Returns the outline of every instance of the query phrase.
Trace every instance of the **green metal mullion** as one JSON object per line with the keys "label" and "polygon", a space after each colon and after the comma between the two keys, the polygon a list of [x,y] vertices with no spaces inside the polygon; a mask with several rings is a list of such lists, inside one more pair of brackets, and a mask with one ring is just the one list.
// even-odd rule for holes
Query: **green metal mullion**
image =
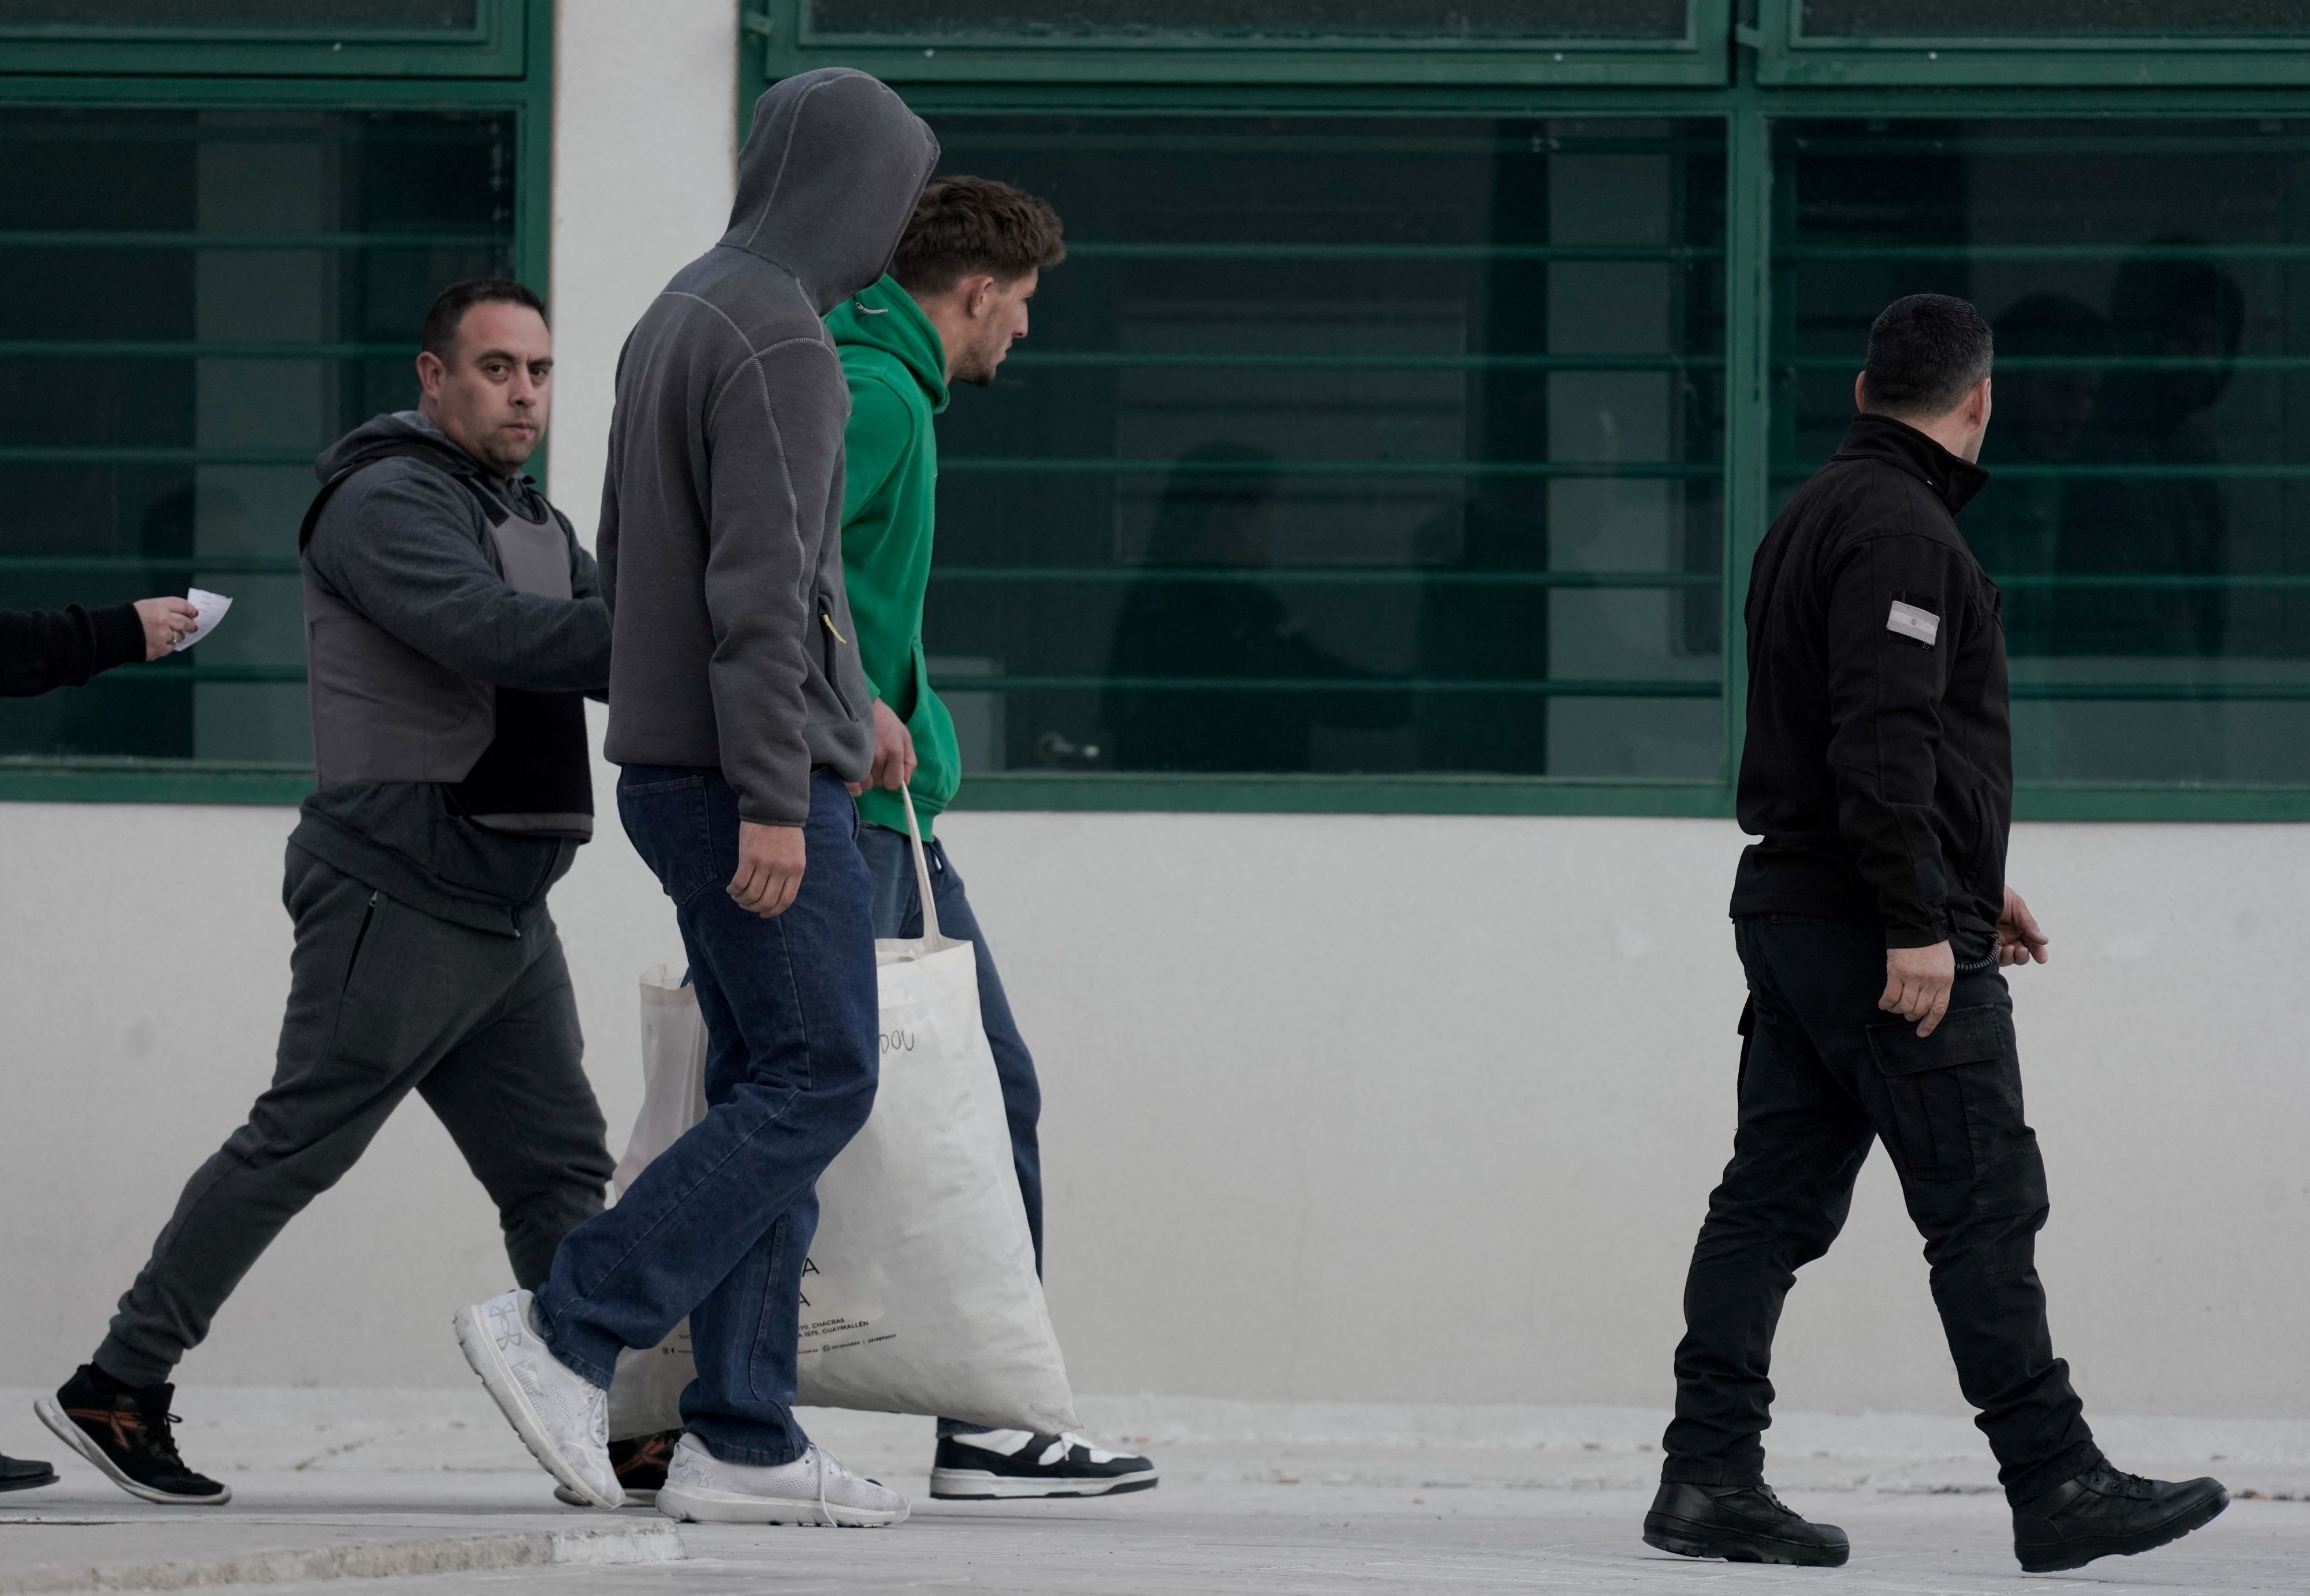
{"label": "green metal mullion", "polygon": [[305,665],[239,664],[186,665],[159,662],[125,665],[107,674],[106,681],[137,685],[194,685],[224,683],[300,683],[308,680]]}
{"label": "green metal mullion", "polygon": [[[1400,585],[1594,589],[1656,589],[1715,586],[1720,577],[1706,572],[1545,570],[1481,571],[1412,566],[1391,568],[1268,568],[1240,569],[1148,567],[1013,568],[999,567],[934,567],[931,579],[972,583],[1077,584],[1151,583],[1236,585]],[[0,558],[0,569],[8,568],[5,558]]]}
{"label": "green metal mullion", "polygon": [[0,249],[100,249],[171,251],[195,249],[248,251],[366,250],[399,248],[500,247],[508,240],[500,234],[204,232],[193,230],[0,230]]}
{"label": "green metal mullion", "polygon": [[1224,677],[1118,677],[1100,675],[932,675],[932,687],[942,691],[1164,691],[1317,693],[1324,692],[1510,695],[1547,697],[1620,698],[1714,698],[1722,690],[1716,681],[1662,679],[1529,679]]}
{"label": "green metal mullion", "polygon": [[974,774],[963,784],[953,808],[985,811],[1173,811],[1189,812],[1287,813],[1589,815],[1714,817],[1730,814],[1729,796],[1720,783],[1697,781],[1426,775],[1400,776],[1224,775],[1010,771]]}
{"label": "green metal mullion", "polygon": [[139,573],[152,569],[189,570],[211,574],[282,576],[299,574],[301,566],[296,559],[282,557],[194,554],[72,556],[0,554],[0,574],[48,575],[83,573]]}
{"label": "green metal mullion", "polygon": [[1148,476],[1197,475],[1201,476],[1401,477],[1524,476],[1556,478],[1670,480],[1708,479],[1720,474],[1716,466],[1689,462],[1361,461],[1290,460],[1244,464],[1151,459],[966,456],[942,460],[942,473]]}
{"label": "green metal mullion", "polygon": [[[551,258],[555,0],[520,0],[526,7],[523,97],[516,119],[517,186],[512,269],[514,278],[536,292],[551,311]],[[551,446],[550,430],[542,439],[525,469],[539,481],[550,481]]]}
{"label": "green metal mullion", "polygon": [[1760,85],[1745,81],[1736,88],[1531,86],[1400,84],[1213,83],[905,83],[895,85],[922,114],[1030,114],[1107,116],[1133,113],[1200,113],[1238,117],[1575,117],[1619,116],[1726,117],[1744,109],[1776,118],[1996,118],[2028,121],[2089,117],[2302,117],[2306,111],[2299,90],[2267,85],[2234,88],[2034,87],[2027,89],[1898,85],[1876,87]]}
{"label": "green metal mullion", "polygon": [[[1996,477],[2014,480],[2193,481],[2300,480],[2310,477],[2310,461],[2290,462],[2247,462],[2217,464],[2155,462],[2075,464],[2014,463],[1994,465],[1992,471]],[[1792,469],[1775,473],[1776,481],[1802,481],[1813,474],[1810,469]]]}
{"label": "green metal mullion", "polygon": [[[2310,355],[2211,355],[2193,356],[1997,356],[1995,369],[2000,375],[2018,371],[2175,371],[2281,372],[2310,370]],[[1784,370],[1829,370],[1851,373],[1855,366],[1852,356],[1806,356],[1785,357],[1776,364]]]}
{"label": "green metal mullion", "polygon": [[262,106],[334,110],[518,108],[532,91],[518,80],[481,77],[391,77],[334,78],[209,76],[190,73],[170,76],[0,74],[0,104],[94,104],[111,108],[175,109],[216,105]]}
{"label": "green metal mullion", "polygon": [[1335,369],[1602,371],[1665,371],[1720,369],[1724,362],[1720,356],[1663,354],[1492,354],[1268,353],[1233,351],[1144,352],[1124,351],[1045,351],[1014,352],[1006,359],[1006,368],[1071,369],[1220,369],[1332,370]]}
{"label": "green metal mullion", "polygon": [[418,345],[333,343],[117,340],[0,340],[0,360],[60,359],[264,359],[309,360],[414,358]]}
{"label": "green metal mullion", "polygon": [[0,802],[131,802],[295,806],[314,788],[311,767],[289,764],[223,765],[185,761],[84,759],[34,759],[0,757]]}
{"label": "green metal mullion", "polygon": [[0,446],[0,464],[148,464],[264,465],[309,464],[319,448],[204,447],[187,446]]}
{"label": "green metal mullion", "polygon": [[2068,702],[2295,702],[2310,701],[2310,682],[2122,682],[2012,681],[2009,694],[2015,700]]}
{"label": "green metal mullion", "polygon": [[2310,574],[2248,572],[2209,574],[2149,574],[2039,573],[2001,575],[1993,573],[1993,580],[2005,590],[2045,589],[2135,589],[2155,591],[2277,591],[2310,589]]}
{"label": "green metal mullion", "polygon": [[1799,245],[1790,254],[1798,262],[1829,261],[1958,260],[1993,262],[2174,260],[2310,261],[2310,244],[2243,241],[2199,245],[2015,243]]}
{"label": "green metal mullion", "polygon": [[1722,675],[1724,684],[1724,779],[1729,786],[1736,777],[1744,739],[1747,678],[1744,614],[1750,567],[1768,519],[1770,483],[1772,160],[1770,120],[1752,91],[1753,51],[1737,51],[1741,100],[1730,116],[1727,140],[1726,427],[1724,444],[1724,550]]}
{"label": "green metal mullion", "polygon": [[1522,260],[1540,262],[1659,262],[1687,263],[1720,258],[1723,251],[1695,246],[1420,244],[1307,242],[1205,242],[1069,241],[1069,260],[1239,260],[1280,261],[1352,259],[1467,261]]}

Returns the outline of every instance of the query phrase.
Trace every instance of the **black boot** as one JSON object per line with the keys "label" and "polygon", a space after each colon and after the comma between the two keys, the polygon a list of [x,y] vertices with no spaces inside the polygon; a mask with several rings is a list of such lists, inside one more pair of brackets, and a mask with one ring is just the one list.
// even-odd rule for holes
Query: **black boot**
{"label": "black boot", "polygon": [[1843,1566],[1850,1555],[1845,1532],[1834,1526],[1811,1523],[1782,1505],[1767,1485],[1712,1487],[1664,1481],[1645,1519],[1643,1540],[1651,1546],[1683,1556],[1722,1558],[1729,1561],[1823,1566]]}
{"label": "black boot", "polygon": [[2228,1499],[2223,1485],[2210,1477],[2175,1483],[2117,1472],[2105,1462],[2095,1466],[2029,1503],[2013,1506],[2016,1554],[2024,1571],[2034,1573],[2073,1569],[2106,1555],[2134,1555],[2164,1545],[2202,1526],[2226,1509]]}
{"label": "black boot", "polygon": [[139,1389],[128,1388],[84,1365],[53,1397],[36,1400],[35,1414],[59,1438],[131,1495],[153,1503],[221,1506],[230,1499],[230,1488],[187,1468],[178,1452],[170,1428],[178,1420],[169,1412],[174,1385],[162,1383]]}
{"label": "black boot", "polygon": [[0,1492],[34,1488],[56,1483],[58,1478],[52,1467],[44,1462],[19,1459],[0,1454]]}

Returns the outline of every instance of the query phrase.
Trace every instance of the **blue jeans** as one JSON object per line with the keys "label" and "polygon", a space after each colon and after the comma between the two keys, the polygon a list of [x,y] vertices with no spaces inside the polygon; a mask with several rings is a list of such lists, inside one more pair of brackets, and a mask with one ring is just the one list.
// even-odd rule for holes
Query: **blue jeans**
{"label": "blue jeans", "polygon": [[[1038,1132],[1041,1098],[1032,1057],[1018,1029],[988,946],[967,898],[965,887],[938,840],[925,844],[934,902],[942,934],[974,944],[982,1020],[1001,1083],[1017,1173],[1039,1272],[1043,1248],[1042,1186]],[[858,844],[873,880],[873,924],[877,938],[913,938],[922,934],[923,918],[909,838],[902,832],[866,823],[859,828]],[[941,1434],[977,1429],[977,1426],[942,1419]]]}
{"label": "blue jeans", "polygon": [[685,1426],[716,1458],[772,1467],[802,1457],[809,1441],[793,1417],[802,1273],[818,1217],[814,1181],[869,1117],[877,1079],[878,1014],[869,879],[855,843],[855,808],[840,781],[823,770],[812,773],[806,870],[796,900],[779,918],[764,919],[739,907],[724,889],[737,870],[737,796],[718,770],[627,766],[619,783],[620,816],[638,851],[673,898],[708,1037],[705,1118],[648,1166],[618,1203],[569,1235],[536,1300],[543,1332],[567,1366],[606,1387],[620,1349],[652,1347],[688,1315],[699,1375],[682,1398]]}

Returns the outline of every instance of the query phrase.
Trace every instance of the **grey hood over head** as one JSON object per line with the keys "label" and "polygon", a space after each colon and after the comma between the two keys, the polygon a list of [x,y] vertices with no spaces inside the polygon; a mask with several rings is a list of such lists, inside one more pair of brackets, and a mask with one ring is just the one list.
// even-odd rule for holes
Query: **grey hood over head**
{"label": "grey hood over head", "polygon": [[883,274],[939,155],[937,139],[889,88],[864,72],[826,68],[780,82],[758,100],[753,128],[742,152],[731,227],[717,245],[676,274],[633,329],[620,361],[597,549],[614,629],[607,756],[619,764],[719,768],[737,792],[741,816],[756,823],[800,825],[808,816],[812,768],[862,781],[873,755],[872,697],[856,654],[838,547],[848,389],[821,317]]}
{"label": "grey hood over head", "polygon": [[721,241],[783,267],[800,283],[821,317],[887,272],[913,209],[940,155],[936,138],[887,85],[860,71],[829,67],[783,81],[760,97],[750,136],[739,156],[737,189],[729,229]]}

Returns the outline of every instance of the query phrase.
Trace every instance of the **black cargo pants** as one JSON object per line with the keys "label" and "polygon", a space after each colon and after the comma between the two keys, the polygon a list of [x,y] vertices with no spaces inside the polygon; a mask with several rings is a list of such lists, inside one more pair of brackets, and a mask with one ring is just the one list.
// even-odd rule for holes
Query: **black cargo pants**
{"label": "black cargo pants", "polygon": [[611,1169],[604,1119],[582,1066],[582,1042],[567,964],[549,916],[522,937],[491,934],[434,917],[373,889],[291,845],[282,894],[296,927],[291,986],[272,1084],[256,1100],[247,1122],[192,1175],[143,1271],[124,1297],[94,1361],[111,1376],[139,1386],[165,1381],[184,1353],[204,1339],[215,1313],[287,1222],[351,1168],[389,1115],[413,1089],[434,1111],[498,1207],[515,1279],[526,1288],[544,1279],[562,1236],[600,1210]]}
{"label": "black cargo pants", "polygon": [[1854,1182],[1873,1139],[1881,1139],[1893,1159],[1910,1216],[1925,1240],[1931,1285],[1962,1388],[1995,1455],[2009,1498],[2024,1502],[2100,1460],[2063,1361],[2054,1357],[2033,1246],[2049,1210],[2044,1167],[2034,1133],[2025,1122],[2015,1034],[2005,978],[1993,967],[1958,976],[1948,1013],[1930,1038],[1876,1007],[1886,980],[1882,933],[1873,924],[1754,915],[1734,922],[1751,998],[1744,1022],[1735,1149],[1699,1234],[1685,1292],[1687,1332],[1676,1353],[1677,1416],[1665,1435],[1663,1479],[1699,1484],[1749,1484],[1760,1480],[1773,1389],[1768,1377],[1773,1334],[1796,1270],[1826,1253],[1847,1217]]}

